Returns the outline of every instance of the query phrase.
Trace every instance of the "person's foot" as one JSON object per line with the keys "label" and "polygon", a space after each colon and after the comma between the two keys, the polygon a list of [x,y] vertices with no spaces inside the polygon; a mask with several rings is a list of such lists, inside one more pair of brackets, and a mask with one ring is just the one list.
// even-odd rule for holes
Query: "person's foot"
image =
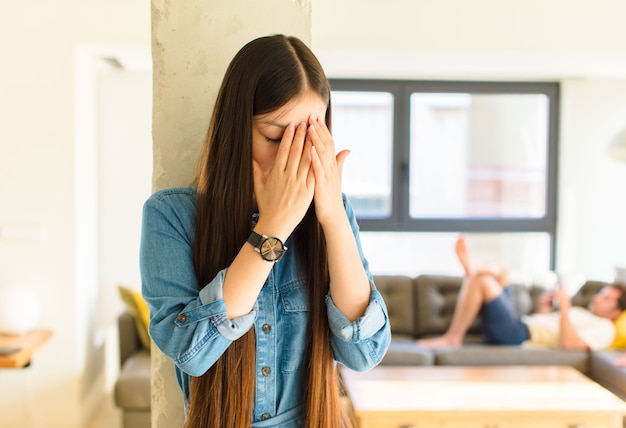
{"label": "person's foot", "polygon": [[445,336],[440,336],[432,338],[426,339],[421,339],[416,341],[417,345],[421,346],[428,349],[453,348],[461,347],[462,343],[458,341],[453,340],[448,337],[444,335]]}
{"label": "person's foot", "polygon": [[474,268],[471,263],[468,245],[465,236],[462,234],[460,234],[456,241],[455,250],[457,256],[464,270],[466,277],[472,276],[475,272]]}

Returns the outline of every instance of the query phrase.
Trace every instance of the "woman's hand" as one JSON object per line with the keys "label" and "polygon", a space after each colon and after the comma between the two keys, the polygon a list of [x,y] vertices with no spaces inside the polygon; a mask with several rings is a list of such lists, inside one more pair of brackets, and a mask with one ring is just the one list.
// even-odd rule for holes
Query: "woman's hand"
{"label": "woman's hand", "polygon": [[259,221],[257,225],[260,232],[286,240],[305,215],[311,203],[314,191],[315,181],[311,168],[311,143],[307,137],[307,123],[301,123],[297,127],[293,124],[289,124],[285,130],[279,146],[274,164],[269,174],[265,177],[258,163],[253,160],[254,192],[259,211]]}
{"label": "woman's hand", "polygon": [[335,155],[335,148],[334,141],[325,123],[317,117],[310,117],[307,139],[312,145],[311,155],[312,161],[312,168],[315,178],[314,200],[316,213],[319,222],[323,226],[334,220],[340,219],[340,215],[345,213],[341,194],[342,190],[341,179],[343,164],[350,152],[346,149]]}
{"label": "woman's hand", "polygon": [[344,150],[336,155],[334,141],[325,123],[317,117],[310,117],[309,122],[308,139],[311,143],[312,170],[315,178],[314,201],[317,218],[322,226],[326,240],[330,283],[330,294],[335,305],[349,321],[354,321],[363,315],[369,303],[371,288],[351,225],[342,201],[341,177],[343,164],[350,151]]}

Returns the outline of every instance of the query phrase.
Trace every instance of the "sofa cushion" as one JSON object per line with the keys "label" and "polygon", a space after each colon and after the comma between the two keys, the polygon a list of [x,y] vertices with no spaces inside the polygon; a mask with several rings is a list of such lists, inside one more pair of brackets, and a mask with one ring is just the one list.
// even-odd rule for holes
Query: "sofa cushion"
{"label": "sofa cushion", "polygon": [[415,321],[414,316],[414,309],[415,301],[413,279],[406,276],[387,276],[383,275],[374,277],[374,281],[385,302],[388,309],[390,326],[393,334],[402,334],[415,335],[414,326]]}
{"label": "sofa cushion", "polygon": [[123,311],[118,317],[118,325],[120,365],[123,365],[127,358],[131,356],[139,350],[144,349],[137,332],[136,323],[135,318],[127,311]]}
{"label": "sofa cushion", "polygon": [[595,351],[591,353],[591,376],[595,381],[599,383],[622,399],[626,401],[626,368],[618,366],[614,363],[615,359],[622,355],[624,351],[606,350],[608,351]]}
{"label": "sofa cushion", "polygon": [[116,405],[121,408],[146,409],[150,409],[150,381],[151,377],[150,358],[150,353],[146,350],[141,350],[129,357],[124,363],[121,368],[119,376],[115,384],[114,395]]}
{"label": "sofa cushion", "polygon": [[151,428],[151,415],[149,409],[145,409],[138,410],[132,409],[128,409],[123,412],[122,423],[124,428]]}
{"label": "sofa cushion", "polygon": [[399,336],[394,335],[386,354],[381,362],[381,365],[385,365],[404,366],[408,365],[415,366],[434,365],[434,354],[430,351],[421,347],[416,344],[415,340],[407,336]]}
{"label": "sofa cushion", "polygon": [[471,345],[466,345],[461,348],[437,350],[435,357],[436,365],[473,366],[506,365],[566,365],[574,367],[583,373],[589,373],[590,369],[587,351],[570,351],[554,349],[546,349],[526,348],[521,346]]}
{"label": "sofa cushion", "polygon": [[[443,334],[450,323],[462,281],[461,277],[434,275],[421,275],[416,278],[416,290],[418,306],[416,310],[416,335],[420,337],[431,335],[436,335]],[[479,329],[479,323],[476,319],[468,333],[476,333]]]}
{"label": "sofa cushion", "polygon": [[607,285],[607,282],[597,281],[593,281],[589,280],[584,283],[582,287],[578,290],[572,298],[572,305],[584,307],[587,307],[592,297],[600,291],[600,289]]}
{"label": "sofa cushion", "polygon": [[149,350],[151,341],[148,330],[149,326],[149,309],[147,304],[139,292],[127,286],[119,284],[118,288],[121,298],[125,304],[128,312],[133,316],[135,323],[138,335],[144,348]]}

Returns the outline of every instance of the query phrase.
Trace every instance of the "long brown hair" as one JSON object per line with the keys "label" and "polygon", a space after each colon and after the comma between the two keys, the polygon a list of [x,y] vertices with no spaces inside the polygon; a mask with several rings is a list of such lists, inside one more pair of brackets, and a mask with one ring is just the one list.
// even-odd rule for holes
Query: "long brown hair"
{"label": "long brown hair", "polygon": [[[327,101],[326,122],[329,127],[331,117],[330,86],[321,66],[309,48],[297,38],[275,35],[252,40],[238,52],[228,67],[217,98],[199,166],[194,261],[198,282],[202,288],[222,269],[231,264],[251,231],[251,220],[254,210],[252,164],[252,138],[253,116],[274,111],[307,90],[313,90]],[[307,428],[335,428],[351,426],[342,409],[330,340],[330,335],[324,298],[330,288],[325,238],[312,206],[294,232],[296,245],[302,257],[300,261],[307,283],[310,312],[307,350],[309,369],[307,380],[306,414]],[[254,328],[236,340],[205,374],[191,379],[186,428],[232,428],[249,427],[252,419],[255,387],[255,345]]]}

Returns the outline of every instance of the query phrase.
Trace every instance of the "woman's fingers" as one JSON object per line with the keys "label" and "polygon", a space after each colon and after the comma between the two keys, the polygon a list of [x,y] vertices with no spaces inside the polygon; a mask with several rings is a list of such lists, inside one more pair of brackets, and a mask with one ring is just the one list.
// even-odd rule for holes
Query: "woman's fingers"
{"label": "woman's fingers", "polygon": [[257,173],[258,165],[253,162],[253,173],[255,184],[255,195],[261,216],[275,228],[286,228],[290,234],[296,225],[300,222],[312,200],[314,188],[314,176],[309,173],[311,161],[310,153],[304,153],[304,146],[312,147],[307,135],[307,123],[302,123],[296,126],[292,123],[286,127],[276,154],[276,158],[274,164],[266,178],[262,177]]}
{"label": "woman's fingers", "polygon": [[252,162],[252,167],[253,179],[255,190],[256,191],[258,186],[263,184],[266,182],[266,178],[259,164],[253,159]]}
{"label": "woman's fingers", "polygon": [[343,166],[346,159],[352,151],[345,149],[343,150],[337,154],[336,159],[339,176],[341,177],[342,175]]}
{"label": "woman's fingers", "polygon": [[335,148],[333,138],[324,122],[312,116],[309,120],[309,136],[315,151],[314,162],[314,166],[316,170],[316,175],[321,178],[320,172],[322,175],[335,174],[339,167],[339,174],[346,154],[335,155]]}
{"label": "woman's fingers", "polygon": [[284,171],[286,167],[289,160],[289,156],[293,139],[295,132],[295,126],[293,123],[289,123],[285,129],[279,147],[274,164],[273,169],[280,171]]}
{"label": "woman's fingers", "polygon": [[310,176],[312,177],[313,172],[312,169],[312,158],[311,151],[313,144],[310,137],[307,132],[306,138],[305,137],[301,160],[300,161],[297,174],[299,179],[306,179],[307,187],[313,186],[315,183],[310,181]]}
{"label": "woman's fingers", "polygon": [[309,134],[312,145],[311,151],[312,159],[312,169],[314,173],[314,198],[316,211],[319,221],[323,224],[327,221],[332,221],[333,218],[337,218],[344,209],[341,194],[341,176],[344,163],[350,152],[347,150],[343,150],[339,153],[335,155],[335,145],[331,134],[328,128],[324,122],[318,118],[313,117],[309,119]]}
{"label": "woman's fingers", "polygon": [[307,128],[306,123],[300,123],[297,127],[289,149],[289,158],[285,169],[289,173],[293,174],[297,174],[301,164],[303,155],[303,149],[307,135]]}

